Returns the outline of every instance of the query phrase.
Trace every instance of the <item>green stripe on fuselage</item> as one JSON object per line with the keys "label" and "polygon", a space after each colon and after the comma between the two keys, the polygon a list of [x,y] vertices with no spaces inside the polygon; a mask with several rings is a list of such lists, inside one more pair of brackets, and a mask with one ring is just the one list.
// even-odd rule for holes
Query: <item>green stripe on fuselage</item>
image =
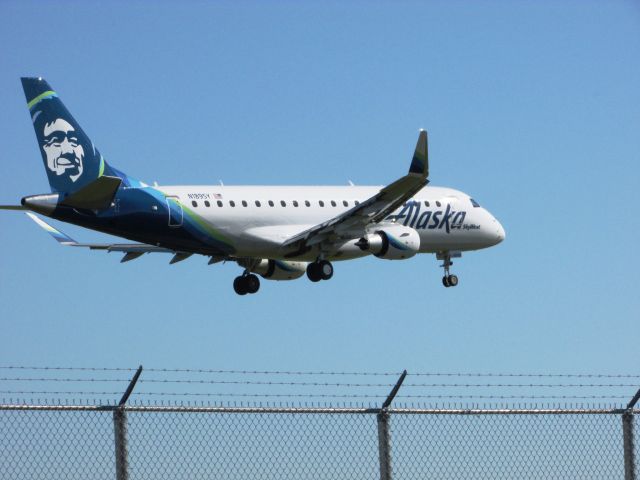
{"label": "green stripe on fuselage", "polygon": [[165,198],[170,197],[175,199],[175,200],[193,223],[206,233],[208,235],[218,242],[222,243],[234,252],[235,252],[235,248],[233,244],[230,240],[215,229],[199,215],[193,211],[175,197],[164,192],[156,188],[151,188],[153,191],[158,192]]}
{"label": "green stripe on fuselage", "polygon": [[216,240],[232,248],[234,248],[230,240],[224,236],[216,230],[207,222],[200,216],[180,202],[179,202],[183,209],[190,219],[209,235]]}

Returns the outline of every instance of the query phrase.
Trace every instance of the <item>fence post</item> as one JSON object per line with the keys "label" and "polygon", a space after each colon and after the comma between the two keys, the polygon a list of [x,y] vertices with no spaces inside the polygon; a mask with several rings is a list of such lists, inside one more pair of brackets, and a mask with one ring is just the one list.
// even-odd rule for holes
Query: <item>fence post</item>
{"label": "fence post", "polygon": [[128,480],[128,457],[127,434],[127,414],[124,407],[142,371],[142,366],[139,367],[129,384],[117,407],[113,411],[114,432],[115,446],[116,480]]}
{"label": "fence post", "polygon": [[635,466],[633,421],[634,416],[631,412],[625,411],[622,416],[624,449],[624,458],[625,480],[636,480],[635,471]]}
{"label": "fence post", "polygon": [[389,415],[386,409],[380,411],[377,415],[378,438],[379,452],[380,476],[380,480],[392,480],[391,465],[391,451],[389,425]]}
{"label": "fence post", "polygon": [[114,431],[115,441],[116,480],[128,480],[128,460],[127,437],[127,421],[126,412],[119,405],[113,412]]}
{"label": "fence post", "polygon": [[640,397],[640,389],[635,395],[629,403],[626,409],[622,415],[623,437],[624,455],[625,480],[636,480],[635,454],[634,439],[634,417],[633,410]]}
{"label": "fence post", "polygon": [[378,436],[380,475],[380,480],[392,480],[391,449],[391,442],[389,424],[390,414],[389,416],[388,408],[396,395],[407,374],[407,370],[404,370],[396,384],[383,404],[377,416]]}

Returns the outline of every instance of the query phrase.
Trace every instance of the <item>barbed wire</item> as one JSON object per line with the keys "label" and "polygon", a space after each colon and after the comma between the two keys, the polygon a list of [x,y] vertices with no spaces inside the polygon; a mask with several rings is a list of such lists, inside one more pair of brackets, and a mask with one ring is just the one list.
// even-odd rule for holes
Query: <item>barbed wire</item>
{"label": "barbed wire", "polygon": [[[236,393],[220,392],[214,393],[182,392],[137,392],[137,397],[152,396],[171,396],[175,397],[186,396],[215,397],[239,397],[284,398],[358,398],[362,399],[385,398],[386,395],[339,394],[282,394],[260,393]],[[575,395],[398,395],[394,398],[433,399],[584,399],[596,400],[609,399],[627,399],[629,396],[615,395],[585,395],[581,396]],[[34,394],[43,395],[121,395],[122,392],[86,391],[31,391],[9,390],[0,390],[0,394],[15,395],[30,395]]]}
{"label": "barbed wire", "polygon": [[105,378],[107,379],[85,378],[44,378],[22,377],[17,377],[13,378],[0,378],[0,381],[23,382],[36,382],[34,381],[43,382],[64,382],[68,383],[81,382],[91,382],[102,383],[100,382],[109,383],[113,382],[122,383],[128,383],[131,379],[113,379]]}
{"label": "barbed wire", "polygon": [[[323,375],[346,376],[399,376],[402,372],[387,372],[311,371],[245,370],[201,369],[173,368],[145,368],[144,372],[165,373],[200,373],[246,375],[276,375],[319,376]],[[449,377],[504,377],[559,378],[640,378],[640,374],[617,374],[587,373],[583,374],[575,373],[517,373],[467,372],[417,372],[408,374],[408,376]],[[3,365],[0,369],[7,370],[62,371],[125,372],[133,372],[137,368],[101,367],[61,367],[39,366],[21,366]]]}
{"label": "barbed wire", "polygon": [[408,373],[408,375],[414,376],[459,377],[504,377],[557,378],[640,378],[640,374],[637,375],[633,374],[571,374],[567,373],[553,374],[531,373],[463,373],[459,372],[447,373],[426,372],[424,373]]}
{"label": "barbed wire", "polygon": [[[169,384],[194,384],[260,386],[284,386],[307,387],[329,387],[368,388],[393,387],[394,383],[353,383],[331,382],[301,382],[233,380],[185,379],[140,379],[138,383]],[[613,383],[413,383],[403,384],[403,388],[542,388],[637,388],[637,384]],[[15,377],[3,377],[0,381],[13,382],[50,382],[73,383],[127,383],[131,379],[97,378]]]}
{"label": "barbed wire", "polygon": [[41,370],[43,371],[50,370],[61,371],[59,370],[70,371],[135,371],[137,368],[129,368],[107,367],[70,367],[32,366],[15,366],[5,365],[0,367],[0,369],[5,370]]}

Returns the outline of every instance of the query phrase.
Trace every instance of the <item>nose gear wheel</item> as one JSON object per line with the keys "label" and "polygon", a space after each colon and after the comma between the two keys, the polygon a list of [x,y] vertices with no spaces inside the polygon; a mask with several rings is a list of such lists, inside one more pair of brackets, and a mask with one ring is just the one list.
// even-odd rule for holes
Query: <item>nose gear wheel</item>
{"label": "nose gear wheel", "polygon": [[445,252],[438,258],[442,258],[443,264],[440,266],[444,268],[444,275],[442,279],[442,283],[446,288],[453,287],[457,286],[459,281],[457,276],[450,273],[450,267],[454,264],[451,261],[451,255],[449,252]]}
{"label": "nose gear wheel", "polygon": [[453,287],[457,286],[458,282],[458,277],[455,275],[446,275],[442,277],[442,282],[445,287]]}

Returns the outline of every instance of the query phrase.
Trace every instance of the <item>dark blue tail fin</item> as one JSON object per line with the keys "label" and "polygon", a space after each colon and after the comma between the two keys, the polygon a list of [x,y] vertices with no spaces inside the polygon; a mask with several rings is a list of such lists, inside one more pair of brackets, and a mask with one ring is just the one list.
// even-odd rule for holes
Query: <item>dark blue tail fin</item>
{"label": "dark blue tail fin", "polygon": [[21,80],[50,185],[53,192],[72,193],[87,185],[103,175],[116,176],[122,179],[125,185],[130,185],[130,179],[124,174],[109,166],[92,142],[66,108],[56,93],[43,78],[22,78]]}

